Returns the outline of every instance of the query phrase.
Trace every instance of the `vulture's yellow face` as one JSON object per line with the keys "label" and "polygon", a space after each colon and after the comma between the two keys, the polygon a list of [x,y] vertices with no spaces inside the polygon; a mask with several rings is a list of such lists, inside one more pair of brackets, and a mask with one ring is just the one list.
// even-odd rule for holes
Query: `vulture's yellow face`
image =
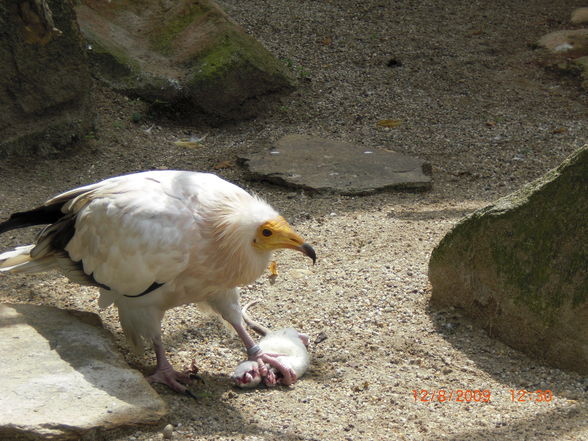
{"label": "vulture's yellow face", "polygon": [[263,251],[271,251],[283,248],[293,249],[301,252],[312,259],[314,264],[316,260],[316,254],[313,248],[308,244],[304,240],[301,236],[297,234],[283,217],[279,216],[278,217],[265,222],[258,227],[255,237],[253,241],[253,246],[257,249]]}

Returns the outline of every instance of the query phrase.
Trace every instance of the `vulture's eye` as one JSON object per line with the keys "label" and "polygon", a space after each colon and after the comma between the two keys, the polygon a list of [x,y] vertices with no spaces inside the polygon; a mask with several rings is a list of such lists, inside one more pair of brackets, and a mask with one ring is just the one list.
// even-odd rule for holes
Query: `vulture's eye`
{"label": "vulture's eye", "polygon": [[263,236],[268,237],[272,235],[272,231],[271,230],[266,228],[267,229],[263,229],[262,232]]}

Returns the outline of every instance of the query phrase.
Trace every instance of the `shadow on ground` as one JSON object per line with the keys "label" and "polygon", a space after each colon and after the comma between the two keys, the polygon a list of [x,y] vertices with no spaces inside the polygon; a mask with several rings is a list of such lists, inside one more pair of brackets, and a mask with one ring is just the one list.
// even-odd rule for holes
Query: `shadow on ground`
{"label": "shadow on ground", "polygon": [[548,409],[549,404],[529,400],[530,395],[525,396],[526,402],[513,402],[512,406],[535,406],[536,413],[531,417],[518,420],[514,423],[498,423],[493,427],[461,433],[448,439],[453,441],[464,440],[492,440],[535,439],[532,434],[541,434],[541,440],[558,440],[564,435],[586,433],[588,429],[588,405],[584,394],[588,389],[588,382],[584,379],[584,391],[578,391],[577,387],[582,381],[580,376],[574,372],[567,373],[556,368],[549,367],[490,337],[459,310],[453,308],[439,309],[429,306],[427,312],[431,318],[438,334],[447,341],[457,350],[465,354],[480,369],[508,388],[516,391],[523,390],[532,391],[548,389],[552,391],[554,401],[561,397],[568,399],[572,405],[566,408]]}

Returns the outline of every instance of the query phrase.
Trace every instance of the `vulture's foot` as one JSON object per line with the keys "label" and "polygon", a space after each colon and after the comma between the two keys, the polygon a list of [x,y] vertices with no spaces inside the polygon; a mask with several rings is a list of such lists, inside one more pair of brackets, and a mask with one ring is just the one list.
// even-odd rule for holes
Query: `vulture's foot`
{"label": "vulture's foot", "polygon": [[150,383],[157,383],[167,385],[171,389],[179,393],[191,395],[191,394],[185,386],[186,385],[191,383],[192,379],[189,373],[176,371],[171,366],[163,368],[157,368],[154,373],[146,378]]}
{"label": "vulture's foot", "polygon": [[[268,354],[263,352],[255,357],[260,368],[260,372],[266,385],[271,386],[275,385],[278,381],[276,375],[271,368],[274,368],[281,376],[279,380],[280,384],[288,386],[294,384],[297,379],[296,373],[290,368],[286,366],[277,358],[280,354]],[[266,362],[270,367],[269,369],[265,366]]]}
{"label": "vulture's foot", "polygon": [[156,336],[153,341],[157,362],[155,372],[146,378],[150,383],[158,383],[166,385],[171,389],[179,393],[185,394],[193,398],[198,398],[189,390],[184,386],[191,383],[193,379],[202,379],[197,375],[198,369],[194,360],[188,368],[183,372],[176,371],[166,357],[164,348],[160,336]]}

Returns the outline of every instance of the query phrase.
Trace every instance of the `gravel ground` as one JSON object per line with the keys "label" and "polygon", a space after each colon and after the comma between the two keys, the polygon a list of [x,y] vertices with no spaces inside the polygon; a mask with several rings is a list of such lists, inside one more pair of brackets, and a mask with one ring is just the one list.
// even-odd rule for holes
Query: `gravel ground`
{"label": "gravel ground", "polygon": [[[588,138],[587,98],[573,78],[558,78],[541,68],[530,45],[545,33],[570,27],[567,21],[576,1],[392,1],[376,0],[302,1],[224,0],[220,6],[294,70],[300,81],[298,90],[274,104],[264,116],[242,123],[210,128],[196,117],[189,123],[146,117],[136,124],[133,119],[147,112],[145,105],[97,87],[98,124],[94,134],[70,151],[40,160],[9,159],[0,163],[0,213],[30,208],[55,193],[112,175],[153,168],[211,170],[266,197],[316,249],[320,259],[315,267],[297,253],[277,253],[279,276],[273,285],[266,276],[243,290],[243,299],[263,299],[251,314],[270,327],[294,326],[313,337],[311,370],[294,387],[243,391],[232,388],[227,377],[244,355],[239,340],[215,320],[188,306],[168,312],[163,327],[171,362],[180,367],[195,358],[205,383],[192,387],[203,396],[198,402],[155,386],[170,406],[174,440],[588,440],[588,380],[576,374],[545,367],[494,340],[454,310],[431,310],[427,268],[430,251],[460,217],[523,185],[558,164]],[[232,165],[239,153],[258,149],[291,132],[323,136],[414,155],[433,163],[434,189],[427,193],[387,193],[364,197],[312,195],[246,181],[243,169]],[[81,288],[54,274],[31,276],[12,275],[0,277],[0,301],[31,302],[98,312],[95,289]],[[114,310],[100,312],[131,364],[148,373],[155,361],[149,352],[141,359],[128,354]],[[107,434],[110,440],[155,440],[163,438],[162,426]],[[551,402],[512,402],[511,390],[553,390]],[[33,233],[17,231],[2,237],[2,249],[31,240]],[[172,141],[191,135],[208,135],[199,149],[176,147]],[[460,396],[459,390],[490,390],[490,403],[479,396]],[[386,119],[402,121],[398,128],[380,128],[376,122]],[[440,389],[451,395],[451,400],[438,400]],[[412,391],[426,390],[428,402]]]}

